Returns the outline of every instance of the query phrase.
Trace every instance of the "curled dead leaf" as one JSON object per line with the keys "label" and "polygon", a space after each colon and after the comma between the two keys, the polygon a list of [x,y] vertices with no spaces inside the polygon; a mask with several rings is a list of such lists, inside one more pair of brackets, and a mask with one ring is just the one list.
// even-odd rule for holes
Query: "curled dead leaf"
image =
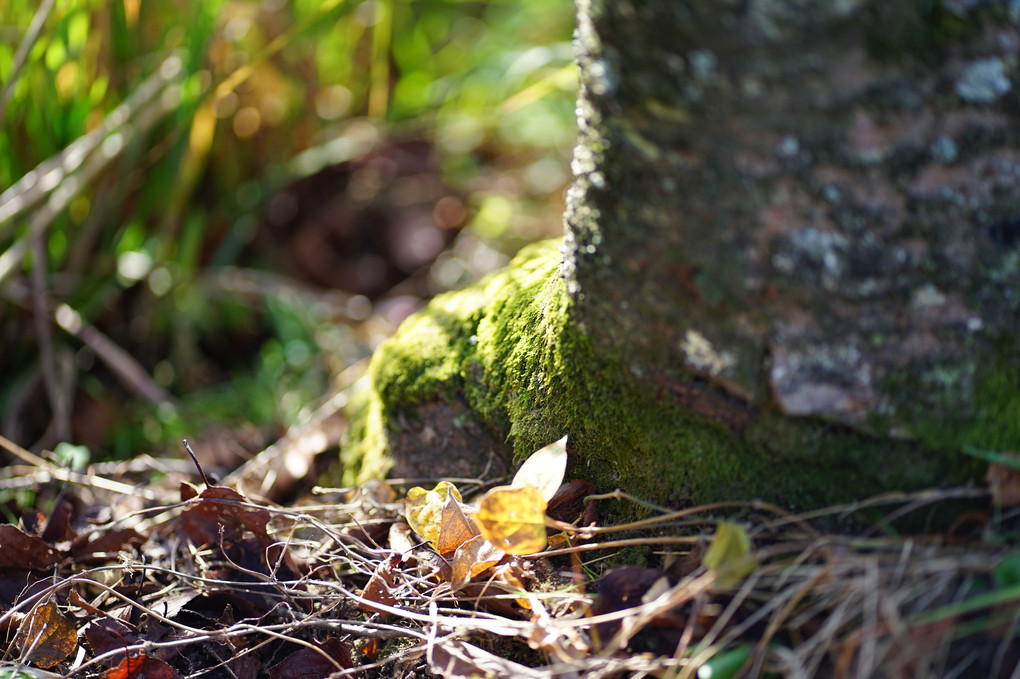
{"label": "curled dead leaf", "polygon": [[495,546],[481,535],[476,535],[459,546],[453,557],[451,586],[456,590],[461,588],[474,577],[495,565],[503,558],[505,552]]}

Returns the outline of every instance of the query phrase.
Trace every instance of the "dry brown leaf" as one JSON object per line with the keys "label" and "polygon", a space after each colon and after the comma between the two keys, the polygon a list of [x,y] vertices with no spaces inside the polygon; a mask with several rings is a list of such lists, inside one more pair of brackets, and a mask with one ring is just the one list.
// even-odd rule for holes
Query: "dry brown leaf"
{"label": "dry brown leaf", "polygon": [[545,523],[546,502],[538,490],[529,486],[515,488],[503,486],[491,489],[484,494],[479,502],[479,508],[474,518],[483,535],[497,547],[503,549],[506,553],[520,555],[536,553],[544,549],[547,542]]}
{"label": "dry brown leaf", "polygon": [[217,545],[221,539],[227,543],[241,542],[245,528],[263,540],[267,539],[267,527],[270,517],[268,510],[247,505],[244,497],[233,489],[217,486],[209,486],[198,495],[199,502],[185,510],[178,519],[177,527],[197,546]]}
{"label": "dry brown leaf", "polygon": [[474,577],[495,565],[503,558],[505,552],[495,546],[481,535],[476,535],[459,546],[453,557],[451,585],[455,590],[461,588]]}
{"label": "dry brown leaf", "polygon": [[[391,589],[397,584],[393,569],[402,557],[398,554],[383,560],[370,578],[362,593],[362,597],[370,601],[392,607],[398,602]],[[367,612],[380,612],[383,616],[388,615],[386,611],[368,604],[359,602],[358,607]]]}
{"label": "dry brown leaf", "polygon": [[446,554],[454,551],[467,541],[480,534],[475,524],[464,511],[465,507],[457,498],[450,494],[446,499],[443,508],[439,533],[435,546],[439,554]]}
{"label": "dry brown leaf", "polygon": [[60,560],[61,555],[43,540],[37,536],[26,534],[15,526],[8,524],[0,524],[0,569],[11,568],[20,569],[43,570],[50,568]]}
{"label": "dry brown leaf", "polygon": [[321,643],[313,643],[317,648],[303,648],[293,653],[276,665],[268,669],[270,679],[309,679],[315,677],[325,677],[341,669],[349,669],[353,667],[353,661],[350,652],[345,643],[338,638],[333,637]]}
{"label": "dry brown leaf", "polygon": [[23,661],[32,663],[44,669],[52,667],[66,659],[77,647],[77,635],[75,626],[60,613],[55,603],[51,601],[35,607],[20,627],[16,639],[17,645],[21,652]]}

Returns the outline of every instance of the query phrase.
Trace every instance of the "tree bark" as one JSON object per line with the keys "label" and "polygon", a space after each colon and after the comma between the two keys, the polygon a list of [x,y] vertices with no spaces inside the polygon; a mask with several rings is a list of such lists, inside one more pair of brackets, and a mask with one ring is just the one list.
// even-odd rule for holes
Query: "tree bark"
{"label": "tree bark", "polygon": [[441,297],[378,353],[362,439],[346,455],[353,471],[379,471],[395,459],[398,470],[428,444],[406,427],[439,402],[457,413],[425,424],[439,438],[459,420],[488,433],[481,451],[467,446],[456,459],[508,458],[500,442],[508,434],[517,455],[569,433],[577,473],[669,502],[759,496],[805,506],[888,488],[913,487],[963,478],[974,468],[957,452],[961,444],[1016,449],[1020,439],[1020,114],[1015,83],[1020,47],[1020,3],[971,0],[916,2],[881,0],[578,0],[579,133],[560,255],[534,250],[478,289]]}

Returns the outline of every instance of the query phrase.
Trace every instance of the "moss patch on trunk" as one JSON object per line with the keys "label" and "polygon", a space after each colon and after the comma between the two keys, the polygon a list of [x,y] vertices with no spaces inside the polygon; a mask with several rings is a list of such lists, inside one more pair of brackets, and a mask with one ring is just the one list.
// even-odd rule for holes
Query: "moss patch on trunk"
{"label": "moss patch on trunk", "polygon": [[[571,301],[561,269],[560,240],[526,247],[508,268],[468,289],[437,296],[425,309],[410,318],[374,355],[367,380],[353,406],[352,442],[344,449],[345,481],[355,483],[387,473],[395,465],[401,472],[432,476],[481,472],[486,463],[502,455],[498,448],[503,436],[518,461],[538,448],[568,433],[573,461],[568,474],[592,480],[600,491],[620,488],[648,500],[675,505],[730,499],[762,498],[797,508],[847,501],[892,488],[914,488],[963,476],[957,456],[931,454],[919,444],[871,437],[845,427],[788,418],[772,409],[749,409],[749,420],[738,430],[691,410],[659,381],[627,371],[625,357],[601,354],[571,316]],[[473,469],[460,463],[472,461],[472,439],[478,447]]]}

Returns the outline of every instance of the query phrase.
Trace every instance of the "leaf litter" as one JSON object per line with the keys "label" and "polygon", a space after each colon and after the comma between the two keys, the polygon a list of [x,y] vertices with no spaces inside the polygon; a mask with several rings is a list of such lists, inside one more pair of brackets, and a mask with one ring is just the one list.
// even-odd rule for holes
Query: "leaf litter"
{"label": "leaf litter", "polygon": [[[145,497],[124,491],[133,482],[126,476],[88,485],[38,487],[39,506],[23,513],[18,524],[0,525],[0,632],[7,657],[2,676],[58,676],[127,679],[214,676],[281,679],[313,677],[699,677],[771,676],[804,677],[1011,676],[1020,659],[1016,635],[1020,618],[1020,552],[1014,548],[1020,513],[1000,487],[1003,472],[994,467],[989,489],[965,488],[892,495],[798,515],[761,502],[720,503],[676,510],[655,509],[618,491],[598,496],[586,481],[563,481],[568,458],[565,438],[535,453],[511,482],[467,499],[450,479],[410,490],[398,480],[374,482],[359,488],[323,490],[312,502],[291,508],[256,503],[230,487],[150,482]],[[940,533],[898,534],[892,521],[924,507],[946,509],[963,499],[986,507],[961,514],[953,529]],[[632,502],[646,517],[624,525],[598,525],[598,510]],[[645,565],[606,568],[626,551],[628,560],[641,553]],[[858,529],[884,507],[889,511],[869,532]],[[849,516],[854,532],[834,531]],[[465,489],[487,485],[458,479]]]}

